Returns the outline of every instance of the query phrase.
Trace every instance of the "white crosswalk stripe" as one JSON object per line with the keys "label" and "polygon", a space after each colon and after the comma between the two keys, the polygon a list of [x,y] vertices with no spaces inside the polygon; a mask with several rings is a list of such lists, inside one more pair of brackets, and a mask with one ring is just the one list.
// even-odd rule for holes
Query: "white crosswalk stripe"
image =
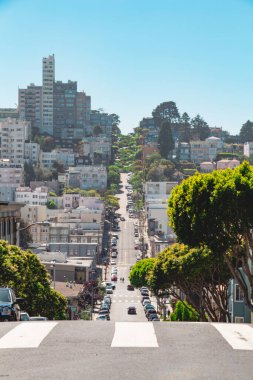
{"label": "white crosswalk stripe", "polygon": [[233,348],[233,349],[244,350],[253,350],[253,329],[251,326],[244,324],[238,324],[214,323],[212,324],[225,339]]}

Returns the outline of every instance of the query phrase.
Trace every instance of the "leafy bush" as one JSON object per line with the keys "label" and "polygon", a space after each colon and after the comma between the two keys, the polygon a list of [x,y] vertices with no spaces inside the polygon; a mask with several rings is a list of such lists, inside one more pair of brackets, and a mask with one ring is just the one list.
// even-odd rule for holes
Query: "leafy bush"
{"label": "leafy bush", "polygon": [[180,301],[179,300],[176,304],[175,310],[170,314],[171,321],[199,321],[199,315],[197,311],[185,301],[184,302]]}

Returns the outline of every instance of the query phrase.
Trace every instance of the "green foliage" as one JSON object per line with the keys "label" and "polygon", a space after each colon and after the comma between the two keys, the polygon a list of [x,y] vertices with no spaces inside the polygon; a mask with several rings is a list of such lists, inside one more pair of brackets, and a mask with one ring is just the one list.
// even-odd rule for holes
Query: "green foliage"
{"label": "green foliage", "polygon": [[46,204],[47,208],[50,209],[56,209],[57,208],[56,204],[54,200],[48,200]]}
{"label": "green foliage", "polygon": [[67,304],[66,299],[59,293],[54,290],[50,287],[50,282],[48,273],[45,267],[40,261],[37,256],[29,251],[24,251],[16,246],[8,245],[6,241],[0,241],[0,286],[8,286],[14,289],[15,293],[20,297],[24,297],[25,301],[22,307],[25,310],[31,315],[42,315],[47,317],[50,319],[66,319],[66,313],[65,315]]}
{"label": "green foliage", "polygon": [[239,136],[240,140],[241,143],[250,142],[252,142],[253,140],[253,122],[252,122],[248,120],[247,122],[243,124],[240,130]]}
{"label": "green foliage", "polygon": [[34,168],[32,164],[30,163],[25,162],[24,167],[24,178],[25,186],[30,186],[30,182],[35,180],[36,178],[36,176]]}
{"label": "green foliage", "polygon": [[100,195],[97,190],[93,189],[89,190],[83,190],[79,188],[65,188],[64,191],[65,194],[79,194],[84,197],[100,197]]}
{"label": "green foliage", "polygon": [[154,258],[147,258],[149,259],[145,259],[141,260],[134,265],[131,270],[129,276],[130,283],[135,287],[138,288],[142,286],[148,286],[150,285],[149,280],[149,276],[153,268],[155,260]]}
{"label": "green foliage", "polygon": [[158,141],[159,149],[160,153],[163,158],[167,159],[169,154],[171,153],[174,148],[174,143],[172,135],[171,127],[170,122],[166,121],[161,122],[161,126],[159,132]]}
{"label": "green foliage", "polygon": [[197,133],[200,140],[205,140],[210,134],[210,130],[208,125],[199,114],[196,117],[191,120],[191,124],[193,132]]}
{"label": "green foliage", "polygon": [[176,304],[175,310],[171,313],[170,317],[171,321],[199,321],[199,315],[195,309],[185,301],[178,301]]}
{"label": "green foliage", "polygon": [[54,191],[50,191],[49,194],[49,196],[54,197],[56,197],[57,196],[55,192]]}
{"label": "green foliage", "polygon": [[[253,311],[253,306],[250,294],[252,294],[253,288],[253,278],[250,265],[252,258],[253,243],[251,233],[253,226],[253,216],[252,212],[253,200],[253,169],[248,162],[244,162],[240,166],[232,170],[230,169],[215,171],[209,174],[197,174],[183,181],[180,185],[173,189],[171,196],[168,203],[168,213],[171,224],[177,236],[179,241],[189,245],[192,247],[204,244],[208,246],[216,257],[222,257],[228,266],[231,276],[237,280],[243,292],[245,301],[248,307]],[[245,274],[251,288],[248,291],[244,278]],[[244,274],[240,270],[242,266]]]}
{"label": "green foliage", "polygon": [[114,211],[120,208],[119,202],[118,198],[117,198],[113,195],[108,195],[103,198],[103,199],[105,203],[105,205],[106,207],[114,210]]}

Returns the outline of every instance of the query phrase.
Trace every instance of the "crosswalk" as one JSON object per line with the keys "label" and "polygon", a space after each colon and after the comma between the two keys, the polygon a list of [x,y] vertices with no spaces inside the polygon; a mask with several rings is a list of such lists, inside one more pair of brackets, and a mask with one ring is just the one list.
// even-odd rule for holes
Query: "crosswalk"
{"label": "crosswalk", "polygon": [[[66,322],[58,321],[47,321],[45,322],[35,322],[5,323],[0,325],[0,350],[7,349],[37,348],[47,345],[48,340],[52,346],[54,341],[59,341],[64,334],[64,339],[61,344],[66,344],[78,331],[87,332],[95,337],[102,332],[106,334],[105,345],[113,347],[152,347],[156,348],[169,344],[172,337],[175,337],[175,331],[178,331],[178,340],[186,339],[185,335],[190,334],[193,346],[198,345],[198,339],[202,339],[203,333],[206,334],[206,343],[208,346],[208,338],[213,342],[215,337],[216,342],[222,346],[220,340],[223,339],[227,344],[226,349],[253,351],[253,326],[244,324],[208,323],[168,323],[158,322],[154,323],[150,322],[103,322],[73,321]],[[83,345],[87,344],[84,332],[82,341]],[[182,327],[185,333],[182,336]],[[194,328],[194,336],[192,333]]]}

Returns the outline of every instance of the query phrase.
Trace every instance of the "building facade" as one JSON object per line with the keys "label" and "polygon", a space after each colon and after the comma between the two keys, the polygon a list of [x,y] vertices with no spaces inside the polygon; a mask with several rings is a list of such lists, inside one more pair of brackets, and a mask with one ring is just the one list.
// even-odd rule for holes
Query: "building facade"
{"label": "building facade", "polygon": [[42,65],[43,65],[42,70],[42,119],[41,132],[46,133],[53,136],[53,126],[54,120],[53,116],[54,106],[54,98],[53,94],[54,90],[55,74],[55,63],[54,54],[46,58],[43,58]]}
{"label": "building facade", "polygon": [[40,130],[42,122],[42,86],[38,86],[31,84],[25,89],[19,89],[18,94],[18,102],[19,118],[22,120],[30,121],[32,133],[33,135],[37,134]]}

